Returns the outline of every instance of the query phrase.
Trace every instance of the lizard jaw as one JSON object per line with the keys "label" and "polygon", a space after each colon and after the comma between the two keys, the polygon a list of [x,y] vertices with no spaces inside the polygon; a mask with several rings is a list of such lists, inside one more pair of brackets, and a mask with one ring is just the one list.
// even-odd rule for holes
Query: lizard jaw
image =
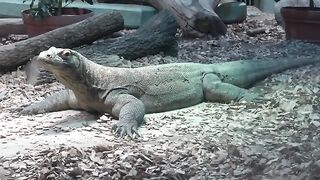
{"label": "lizard jaw", "polygon": [[52,68],[56,69],[57,68],[64,68],[67,64],[57,55],[58,49],[54,47],[52,47],[46,51],[42,51],[38,56],[37,59],[39,63],[49,70]]}

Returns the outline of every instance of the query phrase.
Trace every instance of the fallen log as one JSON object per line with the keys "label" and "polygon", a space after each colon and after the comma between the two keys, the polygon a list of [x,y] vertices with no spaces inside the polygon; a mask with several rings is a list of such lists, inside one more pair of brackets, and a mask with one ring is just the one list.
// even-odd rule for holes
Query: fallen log
{"label": "fallen log", "polygon": [[96,40],[102,37],[113,33],[122,29],[124,24],[122,14],[115,12],[110,13],[105,13],[91,17],[83,21],[56,29],[54,30],[38,36],[30,38],[26,40],[6,45],[0,47],[0,71],[4,72],[15,69],[19,66],[24,64],[42,51],[47,49],[52,46],[70,48],[81,46],[81,45],[91,43]]}
{"label": "fallen log", "polygon": [[[225,34],[227,30],[226,26],[220,18],[215,12],[214,9],[218,4],[222,0],[187,0],[189,1],[183,0],[134,0],[133,2],[142,4],[146,3],[154,7],[159,10],[164,10],[162,9],[168,10],[173,13],[176,18],[177,22],[182,30],[184,36],[200,37],[206,35],[204,34],[209,34],[213,36],[217,36]],[[124,1],[129,1],[127,0],[121,0]]]}
{"label": "fallen log", "polygon": [[1,18],[0,21],[0,37],[2,37],[6,36],[10,34],[26,34],[26,30],[22,20],[21,18]]}
{"label": "fallen log", "polygon": [[161,0],[101,0],[98,2],[113,3],[119,3],[140,4],[144,5],[146,4],[150,5],[159,10],[168,10],[174,14],[179,25],[182,30],[184,36],[201,37],[207,34],[214,36],[224,35],[226,33],[227,29],[225,25],[218,15],[215,13],[214,8],[223,0]]}
{"label": "fallen log", "polygon": [[[114,66],[120,63],[114,61],[116,58],[110,58],[110,55],[117,55],[128,60],[132,60],[149,55],[153,55],[162,52],[166,55],[176,56],[178,52],[178,45],[176,39],[177,25],[174,16],[168,11],[161,11],[147,21],[147,22],[134,32],[128,35],[113,39],[109,39],[105,41],[83,46],[81,47],[73,48],[91,60],[102,65],[109,66]],[[47,71],[39,69],[36,62],[32,61],[26,68],[27,80],[28,84],[37,85],[54,81],[54,77]]]}
{"label": "fallen log", "polygon": [[157,14],[151,18],[144,24],[134,32],[125,36],[109,40],[102,42],[98,42],[92,45],[88,45],[75,49],[93,61],[103,65],[109,66],[107,59],[108,55],[117,55],[127,60],[133,60],[145,56],[159,54],[157,53],[162,52],[167,55],[176,56],[178,52],[178,47],[175,35],[177,31],[177,25],[174,16],[168,11],[162,11]]}

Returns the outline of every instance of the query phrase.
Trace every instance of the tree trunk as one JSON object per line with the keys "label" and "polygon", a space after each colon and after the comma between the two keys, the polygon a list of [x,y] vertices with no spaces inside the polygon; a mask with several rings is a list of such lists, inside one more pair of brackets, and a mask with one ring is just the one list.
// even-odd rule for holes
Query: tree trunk
{"label": "tree trunk", "polygon": [[[178,52],[178,47],[175,35],[177,30],[177,25],[174,16],[167,11],[161,11],[150,19],[142,26],[133,33],[126,36],[120,37],[113,39],[108,39],[103,42],[99,42],[89,45],[87,45],[74,49],[82,54],[89,59],[99,64],[107,66],[115,66],[119,63],[117,58],[110,58],[110,55],[118,55],[128,60],[132,60],[149,55],[153,55],[162,52],[165,54],[175,56]],[[31,61],[26,67],[27,81],[29,84],[36,85],[55,81],[53,75],[47,71],[40,69],[35,61]]]}
{"label": "tree trunk", "polygon": [[1,18],[0,21],[0,37],[2,37],[6,36],[10,34],[26,34],[26,30],[22,20],[21,18]]}
{"label": "tree trunk", "polygon": [[154,55],[163,52],[168,55],[176,56],[178,52],[178,48],[175,35],[177,31],[177,25],[175,19],[173,15],[167,11],[161,11],[150,19],[143,25],[133,33],[126,36],[100,42],[75,49],[77,50],[91,60],[103,65],[109,66],[107,55],[117,55],[124,58],[128,60],[132,60],[149,55]]}
{"label": "tree trunk", "polygon": [[41,35],[22,41],[2,46],[0,46],[0,67],[1,71],[8,71],[16,68],[20,65],[22,65],[42,51],[47,50],[49,47],[54,46],[62,48],[70,48],[79,46],[84,44],[91,43],[96,40],[102,37],[122,29],[124,24],[123,19],[120,13],[112,12],[114,13],[105,13],[95,16],[89,18],[83,21],[74,24],[59,28]]}
{"label": "tree trunk", "polygon": [[176,18],[179,25],[183,32],[184,36],[189,36],[200,37],[206,34],[211,34],[209,35],[215,36],[224,35],[227,29],[225,25],[220,18],[214,11],[214,9],[218,4],[221,0],[140,0],[144,2],[147,1],[151,5],[158,9],[166,9],[172,12]]}

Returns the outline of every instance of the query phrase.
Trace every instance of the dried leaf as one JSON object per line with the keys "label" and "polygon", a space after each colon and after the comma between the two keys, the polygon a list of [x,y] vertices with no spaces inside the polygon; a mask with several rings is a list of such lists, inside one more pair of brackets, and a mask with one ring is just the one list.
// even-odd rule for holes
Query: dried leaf
{"label": "dried leaf", "polygon": [[297,105],[297,100],[291,100],[289,101],[284,101],[280,102],[280,108],[286,112],[292,112],[293,110]]}

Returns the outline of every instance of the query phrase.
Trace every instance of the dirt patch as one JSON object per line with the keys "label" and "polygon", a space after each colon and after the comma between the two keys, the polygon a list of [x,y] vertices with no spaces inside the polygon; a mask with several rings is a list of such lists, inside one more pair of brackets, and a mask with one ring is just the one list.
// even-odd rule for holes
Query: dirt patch
{"label": "dirt patch", "polygon": [[[25,83],[24,72],[20,70],[2,75],[0,79],[0,128],[0,179],[166,179],[319,179],[320,161],[320,65],[315,65],[287,71],[267,78],[250,90],[261,93],[270,100],[260,103],[251,103],[241,102],[228,104],[214,103],[203,103],[192,107],[169,112],[146,115],[146,123],[138,130],[142,137],[133,141],[114,137],[110,128],[116,121],[107,115],[97,118],[85,112],[73,111],[65,111],[29,116],[19,116],[14,109],[42,99],[50,93],[65,88],[57,82],[33,87]],[[318,57],[320,47],[302,42],[285,42],[283,30],[268,18],[260,18],[251,15],[245,23],[229,26],[227,35],[219,38],[208,37],[201,39],[179,39],[180,52],[178,58],[155,56],[145,57],[132,62],[124,60],[121,65],[134,67],[175,62],[199,62],[203,63],[222,62],[240,59],[285,57],[290,58],[302,58],[306,56]],[[265,27],[267,32],[253,37],[247,35],[247,29]]]}

